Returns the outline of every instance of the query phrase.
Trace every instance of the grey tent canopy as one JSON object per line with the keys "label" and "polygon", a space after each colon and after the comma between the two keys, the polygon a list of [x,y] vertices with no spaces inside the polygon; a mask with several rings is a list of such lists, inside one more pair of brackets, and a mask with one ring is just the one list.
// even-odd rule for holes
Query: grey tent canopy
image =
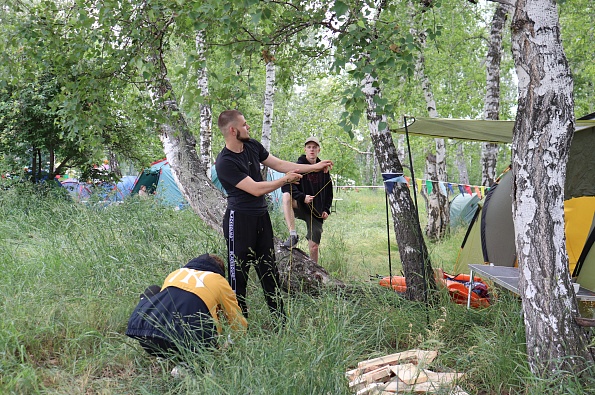
{"label": "grey tent canopy", "polygon": [[[457,139],[477,141],[499,143],[511,143],[515,121],[511,120],[479,120],[415,117],[417,118],[408,118],[408,132],[412,135],[418,135],[432,137]],[[595,127],[595,119],[585,120],[581,119],[576,121],[576,131],[588,128]],[[405,127],[390,131],[397,133],[405,133]]]}

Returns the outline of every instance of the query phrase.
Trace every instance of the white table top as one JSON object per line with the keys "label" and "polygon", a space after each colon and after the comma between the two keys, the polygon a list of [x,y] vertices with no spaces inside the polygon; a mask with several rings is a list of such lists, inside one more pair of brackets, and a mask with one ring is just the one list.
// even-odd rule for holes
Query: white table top
{"label": "white table top", "polygon": [[[475,273],[481,277],[488,279],[518,295],[521,295],[518,288],[519,278],[519,271],[517,267],[494,266],[483,264],[468,264],[469,268]],[[581,286],[576,296],[578,301],[595,301],[595,293]]]}

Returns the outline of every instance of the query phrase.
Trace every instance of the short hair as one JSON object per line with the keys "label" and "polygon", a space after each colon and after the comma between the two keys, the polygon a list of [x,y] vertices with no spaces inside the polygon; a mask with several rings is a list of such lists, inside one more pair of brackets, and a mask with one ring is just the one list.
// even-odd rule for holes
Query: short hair
{"label": "short hair", "polygon": [[224,135],[227,131],[226,130],[229,125],[234,122],[241,116],[243,116],[243,115],[240,111],[236,110],[227,110],[222,112],[219,116],[218,121],[218,127]]}
{"label": "short hair", "polygon": [[221,269],[224,275],[225,275],[226,270],[225,263],[221,257],[217,255],[213,254],[209,254],[209,257],[214,260]]}

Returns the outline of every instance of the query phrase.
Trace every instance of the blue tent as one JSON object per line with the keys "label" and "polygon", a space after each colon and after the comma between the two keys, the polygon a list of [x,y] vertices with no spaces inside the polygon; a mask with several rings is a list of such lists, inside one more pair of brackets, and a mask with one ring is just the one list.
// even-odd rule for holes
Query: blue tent
{"label": "blue tent", "polygon": [[76,179],[72,178],[68,178],[61,182],[62,186],[67,190],[75,201],[79,202],[83,202],[88,200],[92,194],[92,185],[84,182],[80,182]]}
{"label": "blue tent", "polygon": [[470,223],[477,210],[480,199],[476,194],[459,194],[453,198],[450,204],[450,225],[452,229],[460,226],[469,226]]}
{"label": "blue tent", "polygon": [[130,195],[134,187],[137,177],[135,176],[124,176],[115,185],[111,184],[111,189],[108,193],[107,198],[112,202],[120,202]]}
{"label": "blue tent", "polygon": [[138,194],[141,186],[146,186],[148,194],[155,197],[156,200],[165,205],[179,208],[183,208],[187,203],[174,179],[170,166],[166,158],[153,163],[150,168],[144,169],[137,178],[131,193],[133,195]]}

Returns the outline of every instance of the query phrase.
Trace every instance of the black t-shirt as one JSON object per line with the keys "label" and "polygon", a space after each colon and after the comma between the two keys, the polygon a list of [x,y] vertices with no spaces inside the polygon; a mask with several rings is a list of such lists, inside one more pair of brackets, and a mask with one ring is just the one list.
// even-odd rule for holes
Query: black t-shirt
{"label": "black t-shirt", "polygon": [[224,147],[217,157],[215,164],[217,175],[228,196],[228,209],[248,214],[259,215],[266,213],[267,209],[266,201],[264,196],[255,196],[235,187],[236,185],[249,175],[254,181],[258,182],[262,181],[262,176],[260,170],[260,163],[268,158],[269,152],[265,149],[261,143],[251,138],[248,142],[244,142],[244,148],[242,152],[236,153]]}

